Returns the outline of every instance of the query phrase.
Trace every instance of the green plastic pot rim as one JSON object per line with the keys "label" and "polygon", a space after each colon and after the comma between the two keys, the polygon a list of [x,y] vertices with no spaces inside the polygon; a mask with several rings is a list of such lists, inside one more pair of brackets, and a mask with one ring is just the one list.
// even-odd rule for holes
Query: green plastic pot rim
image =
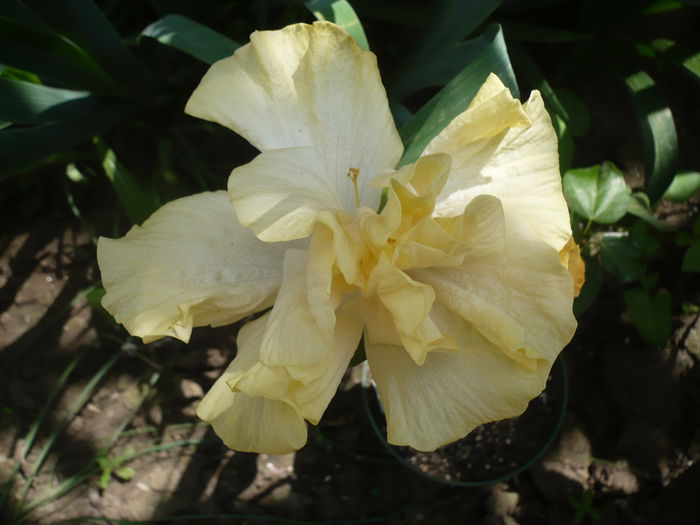
{"label": "green plastic pot rim", "polygon": [[569,393],[568,372],[564,359],[560,354],[553,367],[557,365],[562,376],[562,399],[558,417],[554,426],[546,441],[530,459],[506,474],[492,478],[475,481],[469,481],[449,480],[434,476],[423,471],[408,462],[397,452],[396,447],[388,443],[386,437],[379,427],[370,407],[368,390],[373,389],[366,377],[366,369],[363,373],[362,389],[362,398],[369,421],[376,435],[385,447],[394,458],[409,469],[430,480],[451,486],[468,487],[476,487],[489,485],[510,479],[528,469],[544,455],[551,447],[559,433],[563,424],[568,404]]}

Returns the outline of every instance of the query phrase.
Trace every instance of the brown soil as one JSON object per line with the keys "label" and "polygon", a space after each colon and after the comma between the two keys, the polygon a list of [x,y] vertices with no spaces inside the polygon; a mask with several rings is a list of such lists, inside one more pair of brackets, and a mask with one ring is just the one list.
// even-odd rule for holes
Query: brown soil
{"label": "brown soil", "polygon": [[[674,336],[664,348],[653,348],[641,340],[624,313],[620,286],[607,280],[599,299],[581,318],[579,332],[564,354],[569,370],[570,398],[562,432],[550,451],[531,468],[505,481],[476,488],[447,486],[414,472],[389,454],[372,430],[363,404],[361,388],[350,374],[318,427],[310,427],[309,444],[297,453],[283,456],[234,453],[198,422],[193,408],[235,353],[235,327],[197,330],[189,346],[168,339],[145,347],[92,308],[79,293],[97,280],[92,241],[57,198],[43,201],[43,212],[17,201],[16,208],[33,211],[17,216],[0,237],[0,481],[7,491],[0,508],[0,522],[11,523],[43,449],[59,432],[29,490],[24,505],[33,503],[69,479],[83,480],[58,497],[50,497],[28,515],[28,523],[57,524],[78,517],[81,523],[182,522],[187,523],[571,524],[577,508],[585,508],[584,490],[592,496],[592,508],[581,522],[607,524],[697,523],[697,496],[700,493],[700,326],[697,314],[674,311]],[[699,277],[677,271],[682,249],[667,253],[662,284],[673,293],[674,304],[699,303]],[[516,448],[471,450],[470,461],[475,457],[493,466],[500,456],[518,464],[528,439],[510,438]],[[97,459],[142,453],[116,467],[101,485]],[[115,356],[119,358],[83,400],[81,394],[101,368]],[[31,449],[25,453],[32,425],[48,407]],[[70,363],[80,357],[52,402],[54,390]],[[519,422],[534,440],[540,423]],[[484,475],[450,470],[453,479]],[[487,429],[469,439],[489,442]]]}

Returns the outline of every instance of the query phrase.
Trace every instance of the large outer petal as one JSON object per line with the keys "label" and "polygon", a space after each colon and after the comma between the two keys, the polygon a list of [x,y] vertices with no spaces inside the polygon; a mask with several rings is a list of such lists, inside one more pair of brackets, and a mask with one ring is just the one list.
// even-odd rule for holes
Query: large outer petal
{"label": "large outer petal", "polygon": [[558,251],[562,249],[571,236],[569,213],[562,191],[558,154],[557,138],[539,92],[533,91],[528,102],[521,107],[496,76],[491,75],[466,111],[454,119],[426,148],[424,153],[448,153],[453,159],[450,177],[438,198],[434,214],[438,216],[451,216],[460,214],[468,202],[479,194],[495,195],[502,201],[507,221],[523,221],[542,239]]}
{"label": "large outer petal", "polygon": [[347,175],[349,168],[360,170],[359,185],[363,203],[376,209],[381,190],[367,186],[367,182],[379,172],[396,164],[403,149],[388,106],[385,90],[381,83],[374,53],[361,50],[352,37],[336,26],[325,22],[317,22],[312,25],[295,24],[278,31],[262,31],[251,34],[251,43],[238,49],[233,56],[219,61],[211,67],[188,102],[186,112],[194,116],[217,122],[239,133],[262,151],[283,148],[311,146],[318,149],[322,160],[318,170],[331,180],[346,210],[350,211],[355,209],[354,187]]}
{"label": "large outer petal", "polygon": [[457,352],[430,352],[422,366],[417,365],[402,347],[397,346],[365,344],[372,376],[375,380],[385,410],[387,421],[388,441],[395,445],[408,445],[419,450],[429,451],[463,437],[481,424],[519,415],[525,410],[530,399],[536,397],[544,387],[551,362],[539,359],[535,369],[523,367],[502,353],[468,324],[437,304],[432,314],[441,330],[455,338],[460,348]]}
{"label": "large outer petal", "polygon": [[268,244],[262,242],[238,223],[226,191],[201,193],[173,201],[160,208],[141,227],[135,226],[121,239],[100,238],[96,251],[106,293],[102,301],[105,308],[133,335],[141,337],[147,342],[169,335],[187,341],[194,326],[228,324],[270,305],[281,283],[283,255],[289,244]]}
{"label": "large outer petal", "polygon": [[[572,313],[573,285],[571,276],[559,259],[559,254],[549,245],[537,238],[523,225],[519,230],[506,226],[502,252],[492,251],[466,253],[463,267],[414,269],[408,273],[418,281],[431,285],[436,292],[436,300],[471,324],[483,336],[507,355],[525,366],[535,367],[536,361],[543,358],[551,363],[570,340],[576,328],[576,320]],[[480,208],[479,213],[497,213],[497,209],[493,205]],[[476,227],[471,237],[478,238],[479,232]]]}

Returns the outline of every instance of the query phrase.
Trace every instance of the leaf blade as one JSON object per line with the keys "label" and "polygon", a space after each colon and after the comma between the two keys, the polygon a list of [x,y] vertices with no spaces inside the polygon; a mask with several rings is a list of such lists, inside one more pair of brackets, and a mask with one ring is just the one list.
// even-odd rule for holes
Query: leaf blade
{"label": "leaf blade", "polygon": [[327,20],[334,23],[342,28],[356,40],[362,49],[369,50],[369,44],[363,26],[351,4],[346,0],[313,0],[305,2],[306,7],[311,11],[318,20]]}
{"label": "leaf blade", "polygon": [[212,64],[217,61],[231,55],[241,45],[226,36],[200,23],[181,15],[170,14],[149,25],[141,32],[141,36],[154,39],[163,44],[175,48],[208,64]]}
{"label": "leaf blade", "polygon": [[495,25],[487,28],[479,38],[481,43],[481,53],[412,117],[399,131],[406,148],[400,164],[403,165],[415,161],[426,146],[451,120],[465,110],[489,74],[496,73],[515,97],[519,97],[519,91],[500,27]]}

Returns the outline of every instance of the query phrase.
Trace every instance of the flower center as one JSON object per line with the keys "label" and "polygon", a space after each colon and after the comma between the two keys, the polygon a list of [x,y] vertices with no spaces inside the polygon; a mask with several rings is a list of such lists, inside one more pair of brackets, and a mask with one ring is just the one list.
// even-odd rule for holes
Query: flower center
{"label": "flower center", "polygon": [[360,194],[358,184],[358,178],[360,173],[358,168],[354,168],[350,167],[348,172],[347,177],[351,179],[354,186],[355,198],[356,204],[356,208],[360,208]]}

